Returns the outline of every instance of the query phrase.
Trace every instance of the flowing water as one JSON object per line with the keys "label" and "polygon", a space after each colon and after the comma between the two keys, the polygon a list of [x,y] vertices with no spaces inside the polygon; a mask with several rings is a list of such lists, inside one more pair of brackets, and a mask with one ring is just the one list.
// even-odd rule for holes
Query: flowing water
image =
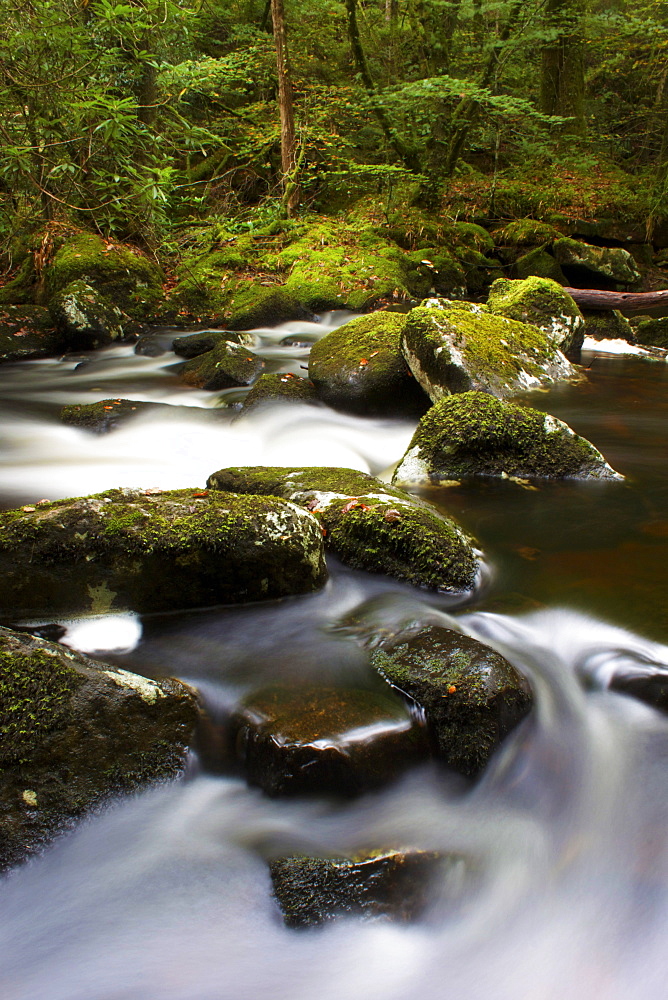
{"label": "flowing water", "polygon": [[[531,404],[561,417],[596,443],[626,479],[623,483],[524,483],[487,481],[423,492],[479,538],[490,563],[481,591],[458,602],[334,565],[324,592],[280,602],[147,617],[125,616],[67,623],[70,644],[151,676],[175,674],[199,685],[214,716],[269,678],[368,687],[377,683],[345,622],[350,614],[368,627],[418,620],[453,625],[499,649],[531,678],[536,706],[473,787],[434,765],[413,769],[397,785],[344,804],[331,800],[270,800],[232,776],[206,774],[194,760],[186,779],[116,803],[3,881],[0,935],[0,983],[6,1000],[361,1000],[657,1000],[666,994],[668,915],[668,725],[665,714],[609,688],[623,678],[665,693],[668,676],[668,365],[641,359],[587,355],[588,383],[530,396]],[[171,353],[149,358],[117,346],[90,356],[4,366],[0,386],[2,498],[6,507],[120,486],[202,486],[209,473],[230,464],[340,464],[382,475],[401,455],[414,429],[408,421],[360,419],[304,406],[272,407],[236,421],[212,410],[212,396],[180,385]],[[284,928],[271,892],[266,858],[299,852],[333,856],[391,844],[460,853],[466,862],[447,871],[423,920],[408,926],[352,918],[300,933]],[[59,424],[60,405],[118,396],[180,404],[193,409],[143,416],[103,437]],[[309,349],[281,346],[284,337],[306,343],[325,333],[327,326],[290,324],[256,334],[269,369],[299,372]]]}

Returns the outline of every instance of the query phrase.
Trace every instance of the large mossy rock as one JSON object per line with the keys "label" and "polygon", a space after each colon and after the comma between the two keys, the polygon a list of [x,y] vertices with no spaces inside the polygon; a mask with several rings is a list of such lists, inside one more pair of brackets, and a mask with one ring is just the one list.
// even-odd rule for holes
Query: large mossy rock
{"label": "large mossy rock", "polygon": [[563,237],[563,233],[551,224],[528,218],[514,220],[492,234],[497,251],[505,263],[512,263],[533,251],[547,251],[555,241]]}
{"label": "large mossy rock", "polygon": [[588,310],[584,312],[585,320],[585,336],[597,340],[624,340],[630,343],[636,343],[636,334],[632,325],[626,317],[618,310]]}
{"label": "large mossy rock", "polygon": [[69,350],[82,350],[95,349],[106,346],[123,337],[123,314],[108,298],[83,280],[74,280],[50,298],[49,310],[55,326],[63,332]]}
{"label": "large mossy rock", "polygon": [[264,360],[240,344],[230,340],[226,340],[221,342],[211,350],[187,361],[182,370],[182,378],[186,384],[212,391],[229,388],[249,386],[260,376],[265,364]]}
{"label": "large mossy rock", "polygon": [[579,377],[576,370],[557,347],[550,335],[534,326],[491,313],[485,307],[431,298],[408,314],[402,337],[403,354],[416,379],[433,402],[452,393],[481,390],[502,398],[514,395],[521,391]]}
{"label": "large mossy rock", "polygon": [[504,657],[476,640],[450,629],[437,626],[424,626],[382,641],[371,653],[371,663],[391,685],[422,707],[433,734],[437,753],[452,768],[468,776],[476,775],[486,764],[502,740],[528,713],[532,705],[532,694],[528,682]]}
{"label": "large mossy rock", "polygon": [[444,876],[460,874],[464,859],[425,851],[385,851],[374,856],[360,859],[300,857],[282,858],[269,863],[274,894],[289,928],[301,928],[317,926],[338,918],[351,916],[407,922],[417,919],[422,915],[436,895],[442,892]]}
{"label": "large mossy rock", "polygon": [[0,790],[0,869],[19,863],[88,811],[110,797],[179,775],[184,769],[189,742],[198,716],[194,692],[177,680],[154,681],[90,659],[57,644],[0,628],[0,762],[3,778]]}
{"label": "large mossy rock", "polygon": [[473,476],[487,476],[596,479],[621,479],[589,441],[575,434],[567,424],[548,414],[499,400],[485,393],[468,392],[444,398],[432,407],[421,420],[407,451],[394,474],[393,482],[427,484]]}
{"label": "large mossy rock", "polygon": [[570,280],[580,282],[586,287],[587,283],[606,282],[616,285],[631,285],[640,281],[641,275],[633,258],[629,252],[621,248],[615,247],[611,248],[594,246],[568,238],[563,238],[553,242],[552,253]]}
{"label": "large mossy rock", "polygon": [[128,245],[106,241],[97,235],[81,233],[66,240],[45,268],[44,276],[48,297],[50,302],[73,282],[85,282],[133,319],[149,319],[161,305],[164,297],[162,288],[163,276],[160,268],[137,249]]}
{"label": "large mossy rock", "polygon": [[516,278],[521,280],[534,276],[552,280],[561,285],[568,285],[567,279],[559,264],[548,250],[543,247],[538,247],[517,258],[513,267],[512,272]]}
{"label": "large mossy rock", "polygon": [[266,404],[279,402],[292,403],[318,403],[318,398],[314,385],[310,380],[296,376],[288,371],[282,373],[262,374],[251,388],[244,400],[242,407],[242,413],[246,413]]}
{"label": "large mossy rock", "polygon": [[633,332],[638,343],[647,346],[655,346],[664,349],[668,349],[668,317],[657,318],[646,316],[648,317],[640,317],[633,323]]}
{"label": "large mossy rock", "polygon": [[56,329],[49,313],[44,307],[29,305],[0,305],[0,363],[44,358],[56,356],[66,348],[66,340],[62,332]]}
{"label": "large mossy rock", "polygon": [[325,582],[326,574],[319,521],[299,507],[273,497],[241,496],[194,489],[173,491],[118,489],[88,497],[64,500],[0,514],[0,614],[17,618],[43,614],[101,612],[116,610],[155,611],[266,599],[315,590]]}
{"label": "large mossy rock", "polygon": [[421,414],[428,408],[429,401],[410,371],[401,351],[401,339],[407,316],[395,313],[378,312],[351,321],[327,334],[312,346],[309,359],[309,376],[320,399],[332,407],[350,412],[383,415]]}
{"label": "large mossy rock", "polygon": [[348,469],[310,467],[295,469],[256,467],[222,469],[208,478],[208,488],[235,492],[281,496],[312,511],[321,520],[327,547],[345,563],[355,569],[386,574],[417,586],[445,592],[467,592],[475,586],[478,568],[477,556],[472,542],[454,521],[441,515],[429,505],[364,473]]}
{"label": "large mossy rock", "polygon": [[574,300],[558,283],[547,278],[534,276],[521,280],[498,279],[491,287],[487,303],[489,310],[494,314],[538,327],[550,336],[562,352],[567,355],[575,353],[581,348],[584,336],[585,321],[581,312]]}
{"label": "large mossy rock", "polygon": [[229,723],[230,743],[235,749],[236,760],[247,780],[272,796],[306,794],[356,795],[391,781],[409,766],[429,758],[429,747],[424,726],[414,719],[400,701],[381,693],[365,690],[293,687],[276,685],[251,694],[236,711]]}

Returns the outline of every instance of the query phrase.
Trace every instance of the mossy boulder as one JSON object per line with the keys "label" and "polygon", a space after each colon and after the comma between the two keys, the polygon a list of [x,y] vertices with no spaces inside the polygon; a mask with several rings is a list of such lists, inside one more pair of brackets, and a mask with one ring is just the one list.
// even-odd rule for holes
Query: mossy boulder
{"label": "mossy boulder", "polygon": [[468,592],[475,586],[478,568],[477,556],[472,542],[454,521],[440,514],[429,505],[396,488],[389,487],[364,473],[348,469],[310,467],[297,469],[249,467],[224,469],[209,477],[207,487],[235,492],[281,496],[313,512],[319,518],[324,530],[327,547],[345,563],[353,568],[388,575],[420,587],[446,592]]}
{"label": "mossy boulder", "polygon": [[548,334],[534,326],[491,313],[486,307],[431,298],[408,314],[402,337],[402,352],[415,378],[433,402],[447,395],[474,389],[485,391],[502,398],[558,381],[577,377],[577,372],[567,360]]}
{"label": "mossy boulder", "polygon": [[491,287],[487,303],[490,312],[538,327],[550,336],[562,352],[567,355],[577,353],[581,347],[584,337],[585,322],[582,313],[573,299],[558,283],[546,278],[533,276],[522,280],[498,279]]}
{"label": "mossy boulder", "polygon": [[355,795],[394,780],[406,767],[427,759],[429,752],[424,726],[413,718],[400,700],[367,690],[295,687],[276,685],[251,694],[229,720],[230,743],[235,749],[236,759],[248,781],[271,795],[320,794]]}
{"label": "mossy boulder", "polygon": [[568,283],[563,271],[553,256],[544,248],[538,247],[517,258],[513,267],[512,272],[516,278],[521,280],[533,276],[550,279],[564,286]]}
{"label": "mossy boulder", "polygon": [[46,291],[50,302],[73,282],[84,281],[134,320],[149,319],[163,303],[162,270],[137,249],[129,245],[106,241],[97,235],[80,233],[66,240],[45,268],[44,274]]}
{"label": "mossy boulder", "polygon": [[44,307],[29,305],[0,305],[0,363],[58,356],[65,349],[66,341],[62,332],[56,329],[49,313]]}
{"label": "mossy boulder", "polygon": [[[65,424],[81,428],[99,434],[106,433],[142,414],[153,413],[166,418],[192,415],[201,416],[204,412],[207,416],[210,411],[204,411],[199,407],[188,407],[144,401],[116,398],[88,404],[74,404],[63,407],[60,413],[60,420]],[[219,413],[215,410],[210,412],[213,418],[220,417]]]}
{"label": "mossy boulder", "polygon": [[604,283],[609,286],[637,284],[641,279],[641,275],[633,258],[629,252],[621,248],[613,248],[593,246],[570,238],[561,238],[553,243],[552,252],[555,258],[570,281],[581,283],[593,282]]}
{"label": "mossy boulder", "polygon": [[241,345],[229,339],[221,342],[213,349],[186,362],[182,372],[183,381],[190,385],[213,391],[221,389],[250,385],[258,378],[264,367],[264,360]]}
{"label": "mossy boulder", "polygon": [[554,241],[562,238],[563,234],[554,226],[548,223],[529,218],[514,220],[492,233],[497,253],[506,264],[513,264],[533,251],[538,251],[548,254]]}
{"label": "mossy boulder", "polygon": [[664,349],[668,349],[668,317],[659,318],[649,317],[639,317],[637,321],[633,323],[633,329],[637,343],[649,346],[656,346]]}
{"label": "mossy boulder", "polygon": [[245,398],[242,407],[242,413],[247,413],[261,405],[278,402],[297,403],[318,403],[318,397],[313,383],[307,379],[298,377],[289,372],[278,373],[261,375],[252,387]]}
{"label": "mossy boulder", "polygon": [[151,680],[93,660],[57,644],[0,627],[0,765],[3,777],[0,793],[0,869],[17,864],[46,844],[52,837],[110,797],[180,775],[185,767],[187,750],[197,717],[195,692],[177,680]]}
{"label": "mossy boulder", "polygon": [[500,743],[530,711],[533,699],[529,683],[504,657],[476,640],[452,630],[438,626],[423,626],[382,641],[371,653],[372,666],[394,687],[422,707],[433,735],[436,752],[449,766],[467,776],[474,776],[485,766]]}
{"label": "mossy boulder", "polygon": [[599,479],[619,479],[623,478],[610,467],[601,454],[589,441],[575,434],[569,426],[551,415],[499,400],[485,393],[468,392],[444,398],[432,407],[421,420],[407,451],[394,474],[393,482],[401,484],[414,483],[429,483],[475,476]]}
{"label": "mossy boulder", "polygon": [[363,859],[301,857],[281,858],[269,863],[273,891],[288,927],[301,928],[317,926],[338,918],[354,916],[375,919],[382,918],[405,923],[419,918],[442,888],[444,878],[459,874],[464,862],[456,856],[442,856],[434,851],[385,851]]}
{"label": "mossy boulder", "polygon": [[625,340],[631,343],[636,343],[636,334],[632,325],[626,317],[618,310],[584,311],[585,325],[585,336],[597,340]]}
{"label": "mossy boulder", "polygon": [[45,503],[0,514],[0,614],[17,618],[62,612],[67,614],[129,610],[145,612],[259,600],[312,591],[323,585],[326,577],[320,524],[309,512],[273,497],[241,496],[195,489],[165,491],[117,489],[87,497]]}
{"label": "mossy boulder", "polygon": [[106,346],[123,337],[123,313],[104,295],[83,280],[75,280],[53,295],[49,304],[49,309],[54,325],[63,333],[69,350],[87,350]]}
{"label": "mossy boulder", "polygon": [[174,339],[172,343],[172,349],[176,355],[187,360],[206,354],[222,344],[230,342],[240,344],[246,347],[256,346],[256,338],[251,334],[237,333],[227,330],[208,330],[201,332],[187,334]]}
{"label": "mossy boulder", "polygon": [[406,256],[411,270],[411,290],[416,298],[421,299],[430,294],[437,294],[459,299],[467,294],[467,277],[465,269],[452,251],[445,249],[431,247],[412,252]]}
{"label": "mossy boulder", "polygon": [[409,370],[401,351],[401,337],[406,321],[405,315],[386,312],[378,312],[351,321],[327,334],[312,347],[309,359],[309,376],[320,399],[331,406],[348,412],[385,415],[418,414],[426,411],[429,401]]}

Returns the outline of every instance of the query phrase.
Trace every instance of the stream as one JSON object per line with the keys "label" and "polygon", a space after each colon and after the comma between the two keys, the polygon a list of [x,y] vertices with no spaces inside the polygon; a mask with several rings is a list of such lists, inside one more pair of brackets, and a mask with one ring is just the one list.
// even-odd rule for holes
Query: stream
{"label": "stream", "polygon": [[[417,620],[455,626],[498,649],[531,679],[537,701],[530,717],[507,739],[475,786],[435,764],[412,769],[396,784],[346,803],[327,799],[270,799],[238,778],[205,772],[194,756],[185,779],[116,802],[3,880],[0,934],[0,987],[6,1000],[392,1000],[654,1000],[666,992],[668,914],[668,717],[622,690],[668,699],[668,363],[586,351],[587,383],[529,394],[522,400],[565,420],[599,448],[625,481],[528,483],[485,480],[420,492],[479,539],[488,562],[480,590],[464,599],[435,595],[383,578],[349,570],[329,558],[330,580],[322,592],[276,602],[147,616],[120,615],[65,622],[71,646],[150,677],[177,676],[199,687],[214,718],[267,681],[294,680],[328,685],[378,687],[365,656],[344,624],[349,615],[376,627]],[[166,353],[150,358],[127,344],[84,355],[3,366],[0,384],[0,500],[4,508],[118,487],[202,487],[210,473],[229,465],[342,465],[386,477],[412,437],[413,422],[352,417],[321,407],[282,403],[236,418],[213,409],[220,396],[182,385],[169,331],[157,332]],[[364,852],[381,843],[459,853],[468,863],[448,869],[424,918],[410,925],[349,918],[302,932],[286,929],[272,894],[267,859],[289,854],[335,855]],[[192,409],[144,414],[100,437],[58,422],[60,407],[109,397],[167,402]],[[304,372],[310,343],[350,317],[344,313],[325,316],[321,324],[293,323],[254,332],[268,371]],[[230,390],[222,395],[237,402],[244,391]]]}

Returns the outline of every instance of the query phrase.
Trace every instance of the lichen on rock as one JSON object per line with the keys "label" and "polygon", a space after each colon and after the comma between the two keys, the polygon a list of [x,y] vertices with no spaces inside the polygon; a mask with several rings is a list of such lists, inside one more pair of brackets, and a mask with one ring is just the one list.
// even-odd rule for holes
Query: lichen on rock
{"label": "lichen on rock", "polygon": [[312,511],[318,516],[324,529],[327,547],[351,568],[386,574],[420,587],[446,592],[460,593],[469,591],[475,586],[478,572],[478,556],[472,541],[453,520],[441,514],[428,504],[398,489],[386,485],[364,473],[348,469],[309,467],[294,469],[263,467],[222,469],[208,478],[209,489],[282,496]]}
{"label": "lichen on rock", "polygon": [[589,441],[575,434],[567,424],[548,414],[499,400],[487,394],[472,391],[444,398],[432,407],[422,419],[408,448],[394,475],[394,483],[430,483],[473,476],[599,479],[615,480],[623,478],[610,467],[601,454]]}
{"label": "lichen on rock", "polygon": [[552,249],[554,257],[567,274],[589,278],[605,279],[614,284],[631,285],[641,280],[641,275],[633,258],[629,252],[619,247],[600,247],[591,245],[569,238],[562,238],[554,242]]}
{"label": "lichen on rock", "polygon": [[128,610],[143,612],[259,600],[312,591],[323,585],[326,577],[320,524],[309,512],[275,497],[243,496],[194,489],[169,491],[118,489],[87,497],[41,504],[34,509],[0,513],[0,609],[5,616],[22,617],[59,612],[75,613]]}
{"label": "lichen on rock", "polygon": [[85,281],[80,279],[71,282],[52,296],[49,305],[49,310],[55,326],[63,333],[69,350],[87,350],[106,346],[123,337],[123,313],[108,298]]}

